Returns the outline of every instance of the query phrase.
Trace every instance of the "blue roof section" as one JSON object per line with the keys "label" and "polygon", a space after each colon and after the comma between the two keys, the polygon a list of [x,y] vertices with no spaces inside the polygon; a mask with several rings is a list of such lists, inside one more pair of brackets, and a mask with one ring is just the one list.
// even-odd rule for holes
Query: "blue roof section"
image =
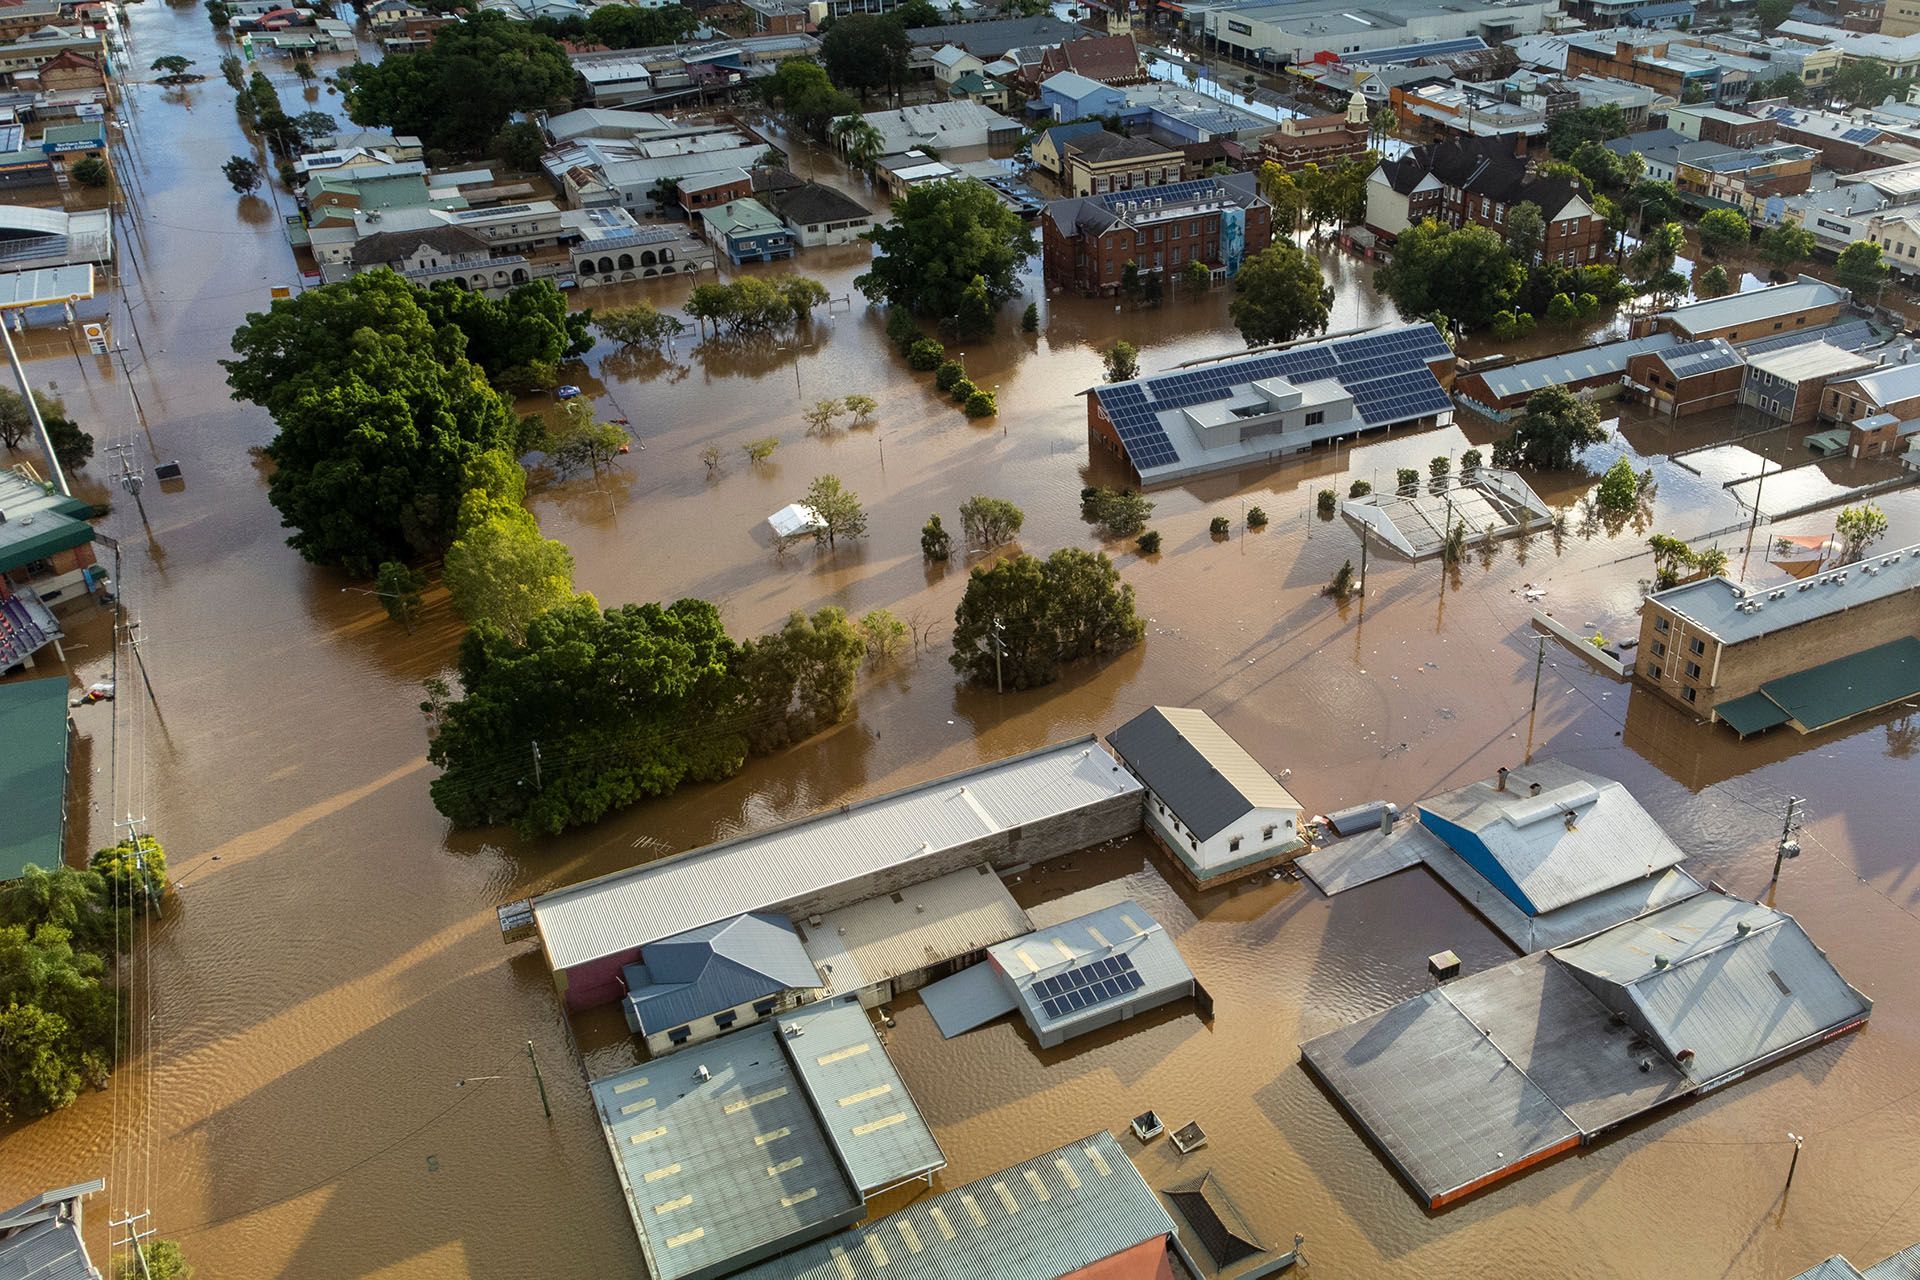
{"label": "blue roof section", "polygon": [[629,992],[623,1004],[629,1028],[642,1035],[653,1034],[785,991],[812,989],[822,984],[790,922],[777,915],[757,913],[737,916],[689,931],[644,947],[640,961],[622,970]]}
{"label": "blue roof section", "polygon": [[740,1280],[1056,1280],[1154,1239],[1177,1235],[1176,1223],[1111,1134],[1101,1132],[1009,1167],[980,1180],[919,1201],[903,1210],[743,1272]]}
{"label": "blue roof section", "polygon": [[1053,144],[1057,147],[1061,144],[1075,138],[1102,131],[1106,128],[1100,121],[1085,121],[1071,124],[1058,125],[1043,131],[1043,135],[1052,139]]}
{"label": "blue roof section", "polygon": [[1349,61],[1376,66],[1417,62],[1423,58],[1486,50],[1489,46],[1477,36],[1452,39],[1366,51],[1353,56]]}

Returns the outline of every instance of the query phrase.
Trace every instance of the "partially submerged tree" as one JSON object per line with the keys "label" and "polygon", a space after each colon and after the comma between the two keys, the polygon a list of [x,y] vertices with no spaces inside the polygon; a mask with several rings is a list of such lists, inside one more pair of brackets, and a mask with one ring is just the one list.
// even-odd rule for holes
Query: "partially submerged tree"
{"label": "partially submerged tree", "polygon": [[1279,342],[1326,331],[1334,291],[1324,283],[1318,260],[1290,243],[1276,243],[1244,262],[1235,280],[1235,296],[1230,305],[1230,315],[1249,347]]}
{"label": "partially submerged tree", "polygon": [[960,506],[964,540],[970,549],[985,550],[994,548],[1016,539],[1024,521],[1024,514],[1019,507],[1009,501],[976,494]]}
{"label": "partially submerged tree", "polygon": [[1016,213],[981,182],[954,179],[913,186],[892,207],[892,219],[869,234],[876,251],[870,268],[854,282],[871,301],[883,301],[928,316],[943,317],[961,314],[970,288],[974,289],[974,311],[983,303],[988,307],[984,319],[989,327],[996,308],[1019,292],[1018,272],[1036,250],[1035,239]]}
{"label": "partially submerged tree", "polygon": [[1139,643],[1145,628],[1135,612],[1132,587],[1124,583],[1106,555],[1065,547],[1043,561],[1027,554],[1015,556],[973,570],[955,617],[951,665],[976,681],[992,682],[998,677],[1005,686],[1023,690],[1053,681],[1065,663],[1083,658],[1112,656]]}
{"label": "partially submerged tree", "polygon": [[830,474],[816,477],[802,501],[818,517],[819,525],[814,535],[817,541],[824,541],[831,549],[836,547],[838,541],[856,539],[865,535],[867,522],[866,513],[856,494],[843,486],[838,477]]}
{"label": "partially submerged tree", "polygon": [[1595,406],[1559,385],[1551,385],[1531,394],[1513,432],[1494,445],[1494,462],[1501,466],[1523,465],[1543,470],[1572,468],[1578,450],[1607,438]]}

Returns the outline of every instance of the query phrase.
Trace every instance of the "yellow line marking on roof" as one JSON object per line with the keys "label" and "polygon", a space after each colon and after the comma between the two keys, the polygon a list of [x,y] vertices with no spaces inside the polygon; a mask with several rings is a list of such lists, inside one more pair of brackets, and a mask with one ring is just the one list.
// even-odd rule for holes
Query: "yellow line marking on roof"
{"label": "yellow line marking on roof", "polygon": [[1010,1215],[1019,1213],[1020,1207],[1004,1182],[996,1182],[993,1189],[1004,1207]]}
{"label": "yellow line marking on roof", "polygon": [[783,1086],[752,1097],[726,1104],[723,1108],[723,1114],[731,1115],[755,1106],[785,1096],[789,1090]]}
{"label": "yellow line marking on roof", "polygon": [[987,1225],[987,1219],[972,1195],[962,1195],[961,1199],[975,1225],[983,1227]]}
{"label": "yellow line marking on roof", "polygon": [[889,1256],[877,1235],[868,1235],[864,1240],[875,1267],[884,1268],[890,1261]]}
{"label": "yellow line marking on roof", "polygon": [[763,1146],[768,1143],[790,1135],[791,1131],[790,1127],[781,1127],[781,1128],[757,1135],[754,1140],[756,1146]]}
{"label": "yellow line marking on roof", "polygon": [[821,1056],[817,1058],[818,1065],[824,1066],[863,1054],[867,1053],[871,1046],[866,1043],[860,1043]]}
{"label": "yellow line marking on roof", "polygon": [[1112,945],[1098,929],[1088,925],[1087,931],[1093,940],[1102,948],[1111,948]]}
{"label": "yellow line marking on roof", "polygon": [[842,1107],[850,1106],[891,1092],[891,1083],[884,1083],[840,1099],[838,1105]]}
{"label": "yellow line marking on roof", "polygon": [[857,1280],[857,1274],[844,1249],[835,1247],[831,1252],[842,1280]]}
{"label": "yellow line marking on roof", "polygon": [[804,1162],[804,1157],[796,1157],[775,1165],[767,1166],[768,1176],[775,1176],[801,1166]]}
{"label": "yellow line marking on roof", "polygon": [[1136,920],[1129,915],[1123,913],[1121,917],[1123,921],[1133,932],[1137,936],[1145,935],[1146,931]]}
{"label": "yellow line marking on roof", "polygon": [[910,1222],[901,1217],[896,1227],[911,1253],[918,1253],[922,1251],[922,1244],[916,1231]]}
{"label": "yellow line marking on roof", "polygon": [[1024,1177],[1040,1201],[1044,1202],[1050,1200],[1051,1193],[1037,1173],[1033,1169],[1024,1170]]}
{"label": "yellow line marking on roof", "polygon": [[641,1144],[663,1135],[668,1131],[666,1126],[661,1126],[654,1129],[630,1135],[629,1142],[636,1145]]}
{"label": "yellow line marking on roof", "polygon": [[1057,1157],[1054,1162],[1069,1190],[1076,1190],[1080,1188],[1081,1181],[1077,1173],[1065,1158]]}
{"label": "yellow line marking on roof", "polygon": [[648,1083],[648,1078],[641,1077],[636,1079],[620,1083],[613,1086],[613,1092],[617,1094],[639,1089],[645,1087]]}
{"label": "yellow line marking on roof", "polygon": [[690,1193],[676,1199],[657,1204],[654,1208],[655,1215],[662,1216],[688,1206],[693,1202],[693,1197]]}
{"label": "yellow line marking on roof", "polygon": [[862,1136],[903,1122],[907,1119],[904,1113],[895,1113],[887,1117],[854,1127],[851,1131],[852,1136]]}
{"label": "yellow line marking on roof", "polygon": [[1083,1150],[1096,1171],[1102,1177],[1108,1176],[1111,1170],[1102,1153],[1094,1147],[1085,1147]]}
{"label": "yellow line marking on roof", "polygon": [[690,1231],[669,1237],[665,1242],[668,1249],[673,1249],[700,1239],[706,1234],[704,1228],[696,1228]]}
{"label": "yellow line marking on roof", "polygon": [[811,1187],[802,1192],[782,1198],[780,1204],[786,1209],[816,1197],[818,1193],[817,1187]]}
{"label": "yellow line marking on roof", "polygon": [[944,1210],[938,1206],[930,1206],[929,1213],[944,1240],[952,1241],[956,1234]]}
{"label": "yellow line marking on roof", "polygon": [[680,1172],[684,1166],[677,1162],[646,1173],[643,1178],[644,1183],[651,1183]]}
{"label": "yellow line marking on roof", "polygon": [[631,1115],[655,1107],[657,1099],[653,1098],[648,1098],[641,1101],[625,1105],[621,1109],[621,1115]]}

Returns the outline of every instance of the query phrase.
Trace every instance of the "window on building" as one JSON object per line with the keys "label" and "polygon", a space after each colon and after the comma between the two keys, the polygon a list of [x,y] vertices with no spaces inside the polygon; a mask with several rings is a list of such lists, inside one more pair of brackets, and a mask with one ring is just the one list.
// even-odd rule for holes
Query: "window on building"
{"label": "window on building", "polygon": [[1196,853],[1198,850],[1198,845],[1197,840],[1191,839],[1189,841],[1191,849]]}
{"label": "window on building", "polygon": [[1697,690],[1691,687],[1682,686],[1681,695],[1683,699],[1691,704],[1697,700]]}
{"label": "window on building", "polygon": [[1704,642],[1701,638],[1695,637],[1689,640],[1688,645],[1689,652],[1697,656],[1704,654]]}
{"label": "window on building", "polygon": [[1324,411],[1316,410],[1307,413],[1304,419],[1304,425],[1310,426],[1314,425],[1318,425],[1324,422],[1325,416]]}
{"label": "window on building", "polygon": [[1701,676],[1702,668],[1700,664],[1692,661],[1685,662],[1684,670],[1687,678],[1696,680]]}
{"label": "window on building", "polygon": [[691,1032],[690,1027],[682,1026],[669,1031],[669,1039],[672,1044],[683,1044],[690,1038]]}
{"label": "window on building", "polygon": [[1663,616],[1657,616],[1654,623],[1654,628],[1657,633],[1665,633],[1669,631],[1670,627],[1670,620]]}
{"label": "window on building", "polygon": [[1662,673],[1662,669],[1660,665],[1656,664],[1650,667],[1649,672],[1650,679],[1657,681],[1661,679]]}
{"label": "window on building", "polygon": [[777,1005],[777,998],[769,998],[755,1002],[752,1007],[756,1016],[764,1017],[773,1012]]}
{"label": "window on building", "polygon": [[1659,641],[1654,641],[1651,645],[1651,651],[1655,657],[1666,655],[1666,647],[1664,643]]}
{"label": "window on building", "polygon": [[1236,835],[1230,839],[1229,852],[1236,852],[1241,848],[1242,842],[1242,837]]}
{"label": "window on building", "polygon": [[714,1022],[716,1027],[723,1030],[732,1026],[737,1020],[737,1014],[733,1009],[714,1016]]}
{"label": "window on building", "polygon": [[1262,839],[1264,843],[1273,839],[1276,829],[1275,825],[1269,824],[1262,829]]}

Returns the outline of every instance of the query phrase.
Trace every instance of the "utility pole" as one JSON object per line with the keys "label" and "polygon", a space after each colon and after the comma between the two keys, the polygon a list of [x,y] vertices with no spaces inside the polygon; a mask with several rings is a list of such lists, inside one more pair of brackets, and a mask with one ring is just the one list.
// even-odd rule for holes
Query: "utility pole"
{"label": "utility pole", "polygon": [[0,341],[4,341],[5,350],[26,407],[44,451],[49,478],[61,495],[71,497],[72,491],[62,468],[56,456],[48,430],[36,399],[29,385],[7,324],[0,323]]}
{"label": "utility pole", "polygon": [[1794,1149],[1782,1194],[1783,1198],[1790,1190],[1797,1164],[1798,1157],[1801,1151],[1805,1138],[1790,1131],[1786,1135],[1794,1144]]}
{"label": "utility pole", "polygon": [[538,742],[534,740],[531,744],[532,760],[536,790],[542,789],[541,770],[541,754]]}
{"label": "utility pole", "polygon": [[1002,678],[1002,654],[1004,646],[1003,632],[1004,624],[1002,620],[996,617],[988,637],[994,649],[996,678],[996,693],[1004,694],[1004,686]]}
{"label": "utility pole", "polygon": [[1359,597],[1364,601],[1366,590],[1369,539],[1368,534],[1369,527],[1366,522],[1360,521],[1360,532],[1362,547],[1362,554],[1359,578]]}
{"label": "utility pole", "polygon": [[1792,834],[1798,829],[1803,813],[1801,806],[1805,803],[1801,798],[1789,796],[1781,834],[1768,890],[1769,904],[1777,886],[1784,860],[1798,858],[1802,848]]}
{"label": "utility pole", "polygon": [[1531,763],[1536,715],[1544,657],[1544,650],[1548,635],[1536,632],[1537,650],[1529,718],[1529,734],[1524,763]]}
{"label": "utility pole", "polygon": [[110,353],[117,359],[123,377],[127,383],[130,396],[140,423],[143,429],[149,429],[148,421],[134,385],[125,357],[125,347],[114,347]]}
{"label": "utility pole", "polygon": [[116,478],[122,489],[134,498],[144,526],[148,523],[141,495],[144,477],[132,467],[131,456],[133,446],[129,441],[107,447],[106,453],[118,455],[122,467]]}
{"label": "utility pole", "polygon": [[1764,480],[1767,473],[1767,459],[1761,457],[1761,466],[1753,502],[1753,512],[1743,552],[1742,576],[1745,577],[1754,538],[1761,510],[1761,498],[1764,488]]}
{"label": "utility pole", "polygon": [[142,1280],[151,1280],[144,1249],[140,1242],[156,1233],[152,1228],[141,1230],[133,1229],[135,1225],[149,1216],[144,1212],[117,1221],[109,1219],[109,1228],[128,1227],[129,1231],[124,1238],[112,1242],[114,1248],[131,1246]]}
{"label": "utility pole", "polygon": [[526,1048],[533,1067],[534,1074],[545,1116],[550,1120],[552,1116],[549,1101],[540,1067],[535,1050],[533,1041],[529,1039],[526,1043]]}

